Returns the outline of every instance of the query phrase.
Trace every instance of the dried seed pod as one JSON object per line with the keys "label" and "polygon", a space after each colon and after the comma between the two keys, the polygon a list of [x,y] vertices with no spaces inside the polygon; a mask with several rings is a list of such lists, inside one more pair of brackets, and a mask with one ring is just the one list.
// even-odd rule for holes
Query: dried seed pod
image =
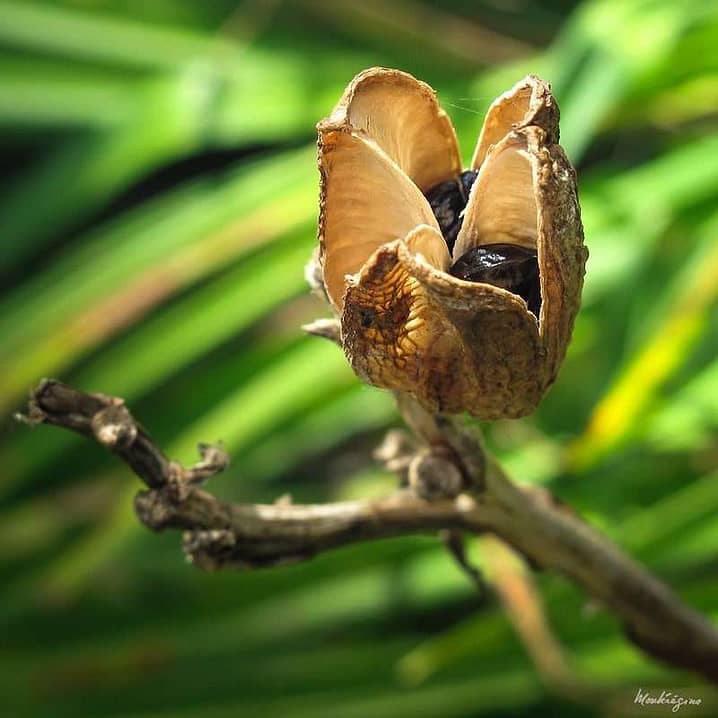
{"label": "dried seed pod", "polygon": [[406,73],[374,67],[355,77],[331,116],[318,124],[321,183],[319,238],[321,264],[326,291],[341,320],[342,344],[356,374],[371,384],[412,394],[432,412],[469,412],[483,419],[518,417],[532,412],[557,373],[564,356],[579,305],[586,257],[574,172],[558,143],[558,109],[547,84],[530,75],[494,102],[487,114],[469,171],[462,173],[455,133],[432,90]]}

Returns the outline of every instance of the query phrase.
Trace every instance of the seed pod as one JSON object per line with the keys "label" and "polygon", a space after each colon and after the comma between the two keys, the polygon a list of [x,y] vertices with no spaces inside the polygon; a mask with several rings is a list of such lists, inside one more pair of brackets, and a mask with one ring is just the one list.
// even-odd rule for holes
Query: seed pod
{"label": "seed pod", "polygon": [[532,412],[556,376],[566,350],[579,304],[586,258],[574,171],[558,143],[558,108],[547,84],[530,75],[491,104],[469,169],[478,175],[462,173],[455,132],[430,87],[399,71],[374,68],[357,75],[330,116],[318,124],[321,183],[319,235],[322,272],[327,293],[341,320],[343,349],[358,376],[376,386],[412,394],[430,411],[454,413],[466,411],[483,419],[518,417]]}

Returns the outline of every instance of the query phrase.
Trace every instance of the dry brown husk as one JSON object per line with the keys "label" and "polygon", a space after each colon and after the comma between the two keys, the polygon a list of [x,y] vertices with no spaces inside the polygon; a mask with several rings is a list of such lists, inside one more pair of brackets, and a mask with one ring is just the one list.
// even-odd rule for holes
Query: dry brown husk
{"label": "dry brown husk", "polygon": [[446,273],[452,259],[423,192],[460,173],[461,167],[454,129],[430,87],[399,71],[373,67],[353,79],[331,116],[319,123],[320,211],[320,259],[327,293],[341,320],[343,348],[358,377],[379,387],[411,393],[430,411],[453,413],[465,411],[483,419],[513,418],[531,413],[556,376],[565,354],[580,301],[586,255],[574,171],[558,143],[559,110],[547,84],[530,75],[494,102],[486,116],[471,166],[480,172],[472,190],[452,260],[476,245],[507,242],[537,248],[542,301],[538,320],[520,297],[493,285],[463,281]]}

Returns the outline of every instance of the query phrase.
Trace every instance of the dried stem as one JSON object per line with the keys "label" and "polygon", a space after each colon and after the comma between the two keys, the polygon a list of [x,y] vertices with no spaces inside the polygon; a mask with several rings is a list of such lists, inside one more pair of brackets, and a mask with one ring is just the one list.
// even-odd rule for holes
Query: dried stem
{"label": "dried stem", "polygon": [[[534,565],[563,574],[614,613],[632,641],[646,652],[674,666],[696,671],[718,683],[718,632],[706,618],[689,608],[665,585],[544,491],[526,489],[514,484],[484,450],[476,430],[457,419],[431,415],[406,396],[397,396],[399,408],[430,461],[417,473],[432,487],[447,485],[444,476],[430,476],[431,471],[440,474],[452,467],[451,495],[430,501],[418,497],[415,490],[402,490],[384,499],[313,505],[237,505],[221,502],[196,485],[227,466],[227,456],[219,449],[201,446],[202,462],[186,470],[168,459],[131,415],[121,400],[99,394],[87,394],[55,381],[44,381],[32,394],[27,421],[33,424],[47,423],[73,430],[100,442],[126,462],[149,488],[138,494],[135,504],[139,519],[152,530],[185,529],[185,549],[194,562],[206,569],[266,566],[307,559],[320,552],[346,544],[380,538],[441,530],[495,534]],[[459,494],[453,496],[457,471],[462,483]]]}
{"label": "dried stem", "polygon": [[596,689],[585,684],[572,668],[569,656],[551,629],[543,604],[528,567],[521,557],[502,541],[492,536],[482,538],[482,555],[493,587],[508,617],[544,683],[559,694],[571,699],[599,699]]}

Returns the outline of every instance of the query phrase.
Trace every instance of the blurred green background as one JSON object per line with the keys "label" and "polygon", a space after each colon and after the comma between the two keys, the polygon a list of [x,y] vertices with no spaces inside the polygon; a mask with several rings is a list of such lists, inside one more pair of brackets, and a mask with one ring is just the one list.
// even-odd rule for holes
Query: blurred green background
{"label": "blurred green background", "polygon": [[[197,442],[223,440],[234,462],[209,488],[232,500],[269,501],[288,491],[299,502],[383,494],[395,483],[369,456],[387,427],[399,423],[388,394],[359,385],[334,345],[302,336],[298,325],[327,312],[306,290],[302,269],[316,241],[317,193],[313,123],[328,113],[355,72],[374,64],[401,68],[432,84],[455,123],[468,160],[490,100],[530,71],[551,82],[562,109],[562,142],[578,169],[589,259],[584,301],[567,363],[535,417],[487,426],[488,441],[517,479],[545,484],[707,613],[718,618],[718,319],[718,4],[696,0],[479,0],[431,1],[327,0],[58,0],[54,2],[0,2],[0,119],[4,174],[0,180],[0,596],[0,691],[7,716],[351,716],[629,716],[637,685],[704,696],[703,715],[718,715],[718,698],[694,676],[650,662],[623,639],[614,619],[557,576],[535,576],[544,611],[576,682],[591,688],[587,699],[542,679],[496,599],[482,600],[432,536],[354,546],[297,566],[251,573],[204,574],[183,562],[178,534],[152,535],[137,524],[130,504],[140,482],[101,449],[57,429],[19,427],[9,419],[41,376],[55,376],[85,389],[123,396],[172,457],[191,463]],[[491,551],[474,539],[471,555],[492,577]]]}

